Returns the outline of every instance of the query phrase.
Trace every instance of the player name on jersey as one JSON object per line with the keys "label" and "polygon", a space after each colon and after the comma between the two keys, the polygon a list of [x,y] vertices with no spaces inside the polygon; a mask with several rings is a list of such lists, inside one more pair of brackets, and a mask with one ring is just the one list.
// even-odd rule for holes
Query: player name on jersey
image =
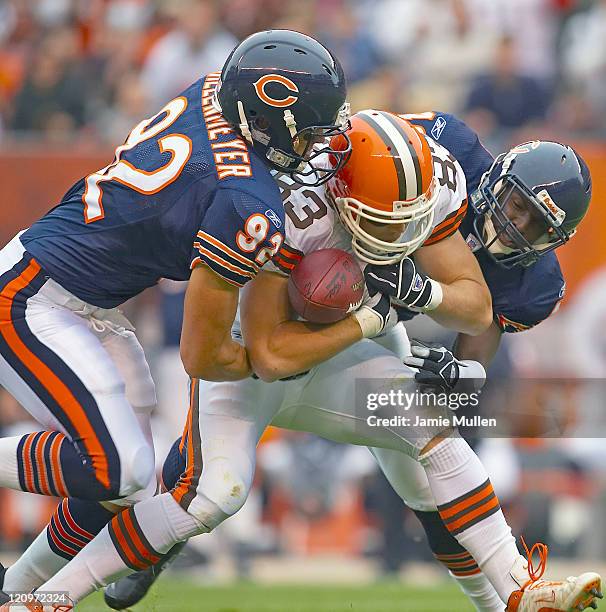
{"label": "player name on jersey", "polygon": [[[219,73],[213,73],[208,75],[202,88],[202,110],[205,121],[208,137],[212,148],[218,176],[222,180],[230,176],[245,177],[252,177],[252,171],[246,143],[242,138],[238,136],[213,103],[214,94],[220,79]],[[218,142],[219,136],[232,135],[233,139],[228,141]]]}

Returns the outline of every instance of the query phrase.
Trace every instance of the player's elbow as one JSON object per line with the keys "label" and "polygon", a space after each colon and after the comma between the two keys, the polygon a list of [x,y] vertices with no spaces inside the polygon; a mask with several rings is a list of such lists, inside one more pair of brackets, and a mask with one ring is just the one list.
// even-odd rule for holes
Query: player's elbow
{"label": "player's elbow", "polygon": [[199,375],[206,370],[205,364],[200,362],[197,357],[193,352],[185,350],[182,348],[180,353],[183,366],[186,372],[190,377],[195,378],[203,378]]}
{"label": "player's elbow", "polygon": [[249,351],[249,357],[252,370],[258,378],[265,382],[274,382],[284,377],[280,365],[279,360],[274,357],[267,351]]}
{"label": "player's elbow", "polygon": [[186,373],[192,378],[196,378],[204,380],[215,380],[217,376],[217,362],[214,351],[203,351],[196,347],[182,344],[180,351],[181,359]]}
{"label": "player's elbow", "polygon": [[259,345],[247,346],[248,354],[252,370],[263,382],[274,382],[278,380],[289,376],[295,373],[286,361],[280,358],[277,352],[272,350],[267,346]]}
{"label": "player's elbow", "polygon": [[491,294],[487,287],[481,287],[476,296],[476,306],[474,316],[466,333],[473,336],[479,335],[483,333],[489,328],[492,323],[493,318]]}

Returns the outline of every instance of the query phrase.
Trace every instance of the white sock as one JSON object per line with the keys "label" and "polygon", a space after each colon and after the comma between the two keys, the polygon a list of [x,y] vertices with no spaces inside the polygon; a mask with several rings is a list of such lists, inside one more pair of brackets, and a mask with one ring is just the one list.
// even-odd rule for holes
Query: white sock
{"label": "white sock", "polygon": [[13,489],[22,490],[19,479],[18,465],[17,456],[18,446],[23,436],[0,438],[0,487]]}
{"label": "white sock", "polygon": [[114,542],[126,541],[120,535],[126,526],[131,531],[139,532],[144,536],[136,538],[141,542],[145,540],[145,551],[152,556],[164,554],[178,542],[208,531],[205,526],[179,506],[169,492],[136,504],[134,508],[128,509],[116,516],[82,551],[51,579],[40,587],[40,591],[67,590],[71,599],[76,602],[96,590],[138,569],[124,560],[141,557],[141,549],[135,550],[120,545],[120,551]]}
{"label": "white sock", "polygon": [[4,580],[3,591],[19,591],[28,592],[37,588],[67,564],[68,560],[54,553],[48,543],[46,528],[38,536],[16,562],[7,569]]}
{"label": "white sock", "polygon": [[503,602],[494,588],[486,576],[482,572],[472,576],[459,577],[451,574],[451,577],[456,580],[463,593],[468,597],[473,604],[477,612],[504,612],[504,607]]}
{"label": "white sock", "polygon": [[418,458],[426,471],[429,483],[441,516],[446,526],[459,543],[472,555],[505,604],[512,592],[519,589],[518,583],[514,581],[509,572],[520,557],[515,540],[502,512],[485,469],[477,456],[461,437],[449,437]]}
{"label": "white sock", "polygon": [[114,546],[107,525],[82,551],[46,582],[39,587],[39,591],[67,591],[72,601],[76,602],[94,591],[115,581],[121,577],[133,572],[125,564]]}

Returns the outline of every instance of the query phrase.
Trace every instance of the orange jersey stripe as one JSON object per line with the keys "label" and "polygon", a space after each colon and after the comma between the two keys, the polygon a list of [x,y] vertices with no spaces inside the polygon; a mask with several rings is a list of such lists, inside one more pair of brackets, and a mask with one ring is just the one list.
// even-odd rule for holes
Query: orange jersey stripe
{"label": "orange jersey stripe", "polygon": [[[213,270],[214,273],[219,275],[224,281],[230,284],[239,288],[241,288],[245,285],[242,283],[238,283],[232,280],[221,274],[215,270]],[[205,265],[209,267],[207,262],[200,259],[200,257],[196,257],[191,263],[190,268],[192,270],[198,265]]]}
{"label": "orange jersey stripe", "polygon": [[[179,453],[182,454],[183,452],[184,447],[188,432],[188,424],[189,420],[188,421],[187,419],[181,438],[179,446]],[[189,419],[189,414],[188,415],[188,419]]]}
{"label": "orange jersey stripe", "polygon": [[65,498],[69,497],[68,491],[64,481],[60,461],[60,451],[64,438],[62,433],[60,436],[56,436],[51,445],[50,453],[53,479],[57,492],[60,496]]}
{"label": "orange jersey stripe", "polygon": [[466,514],[460,518],[448,524],[447,527],[450,532],[458,529],[485,513],[499,506],[499,500],[495,497],[473,511]]}
{"label": "orange jersey stripe", "polygon": [[461,568],[462,569],[477,566],[477,564],[473,558],[470,559],[464,562],[444,562],[445,566],[446,564],[449,569],[457,568]]}
{"label": "orange jersey stripe", "polygon": [[437,243],[447,238],[452,235],[457,231],[460,226],[460,223],[455,223],[449,228],[448,228],[439,234],[438,235],[432,236],[425,241],[422,246],[429,246]]}
{"label": "orange jersey stripe", "polygon": [[186,425],[184,431],[180,448],[180,452],[182,452],[185,439],[186,439],[187,435],[191,430],[192,424],[194,403],[195,397],[195,387],[197,379],[190,379],[190,392],[188,412]]}
{"label": "orange jersey stripe", "polygon": [[467,571],[457,571],[453,570],[452,572],[455,576],[459,577],[463,577],[475,575],[481,573],[481,569],[478,567],[474,569]]}
{"label": "orange jersey stripe", "polygon": [[129,511],[124,511],[122,515],[126,529],[132,540],[135,548],[141,556],[152,564],[156,564],[160,560],[159,556],[151,552],[145,545],[140,538],[135,528]]}
{"label": "orange jersey stripe", "polygon": [[441,222],[434,229],[432,233],[436,233],[448,225],[457,217],[461,215],[466,213],[468,204],[466,198],[461,204],[461,205],[457,210],[453,211]]}
{"label": "orange jersey stripe", "polygon": [[55,523],[57,531],[62,538],[73,544],[78,547],[79,550],[81,548],[86,544],[84,543],[73,536],[67,533],[62,525],[57,513],[55,515]]}
{"label": "orange jersey stripe", "polygon": [[300,261],[305,255],[301,252],[296,251],[287,245],[283,244],[279,251],[279,254],[293,260]]}
{"label": "orange jersey stripe", "polygon": [[197,236],[205,240],[217,248],[223,251],[231,257],[246,266],[252,268],[253,271],[258,271],[259,267],[257,264],[249,260],[218,240],[212,236],[200,230],[197,234]]}
{"label": "orange jersey stripe", "polygon": [[48,476],[44,456],[44,448],[52,432],[46,431],[42,435],[38,441],[36,449],[36,459],[37,463],[40,489],[42,494],[50,496],[51,492],[49,486]]}
{"label": "orange jersey stripe", "polygon": [[478,492],[466,498],[449,508],[439,511],[440,516],[444,520],[452,517],[468,508],[478,502],[479,502],[493,493],[493,489],[491,483],[487,482],[485,486]]}
{"label": "orange jersey stripe", "polygon": [[95,538],[94,534],[90,533],[79,526],[75,521],[71,515],[69,508],[68,500],[64,499],[62,503],[62,507],[64,515],[71,529],[79,535],[84,538],[89,540]]}
{"label": "orange jersey stripe", "polygon": [[22,454],[23,462],[24,467],[25,483],[29,492],[35,492],[34,486],[33,471],[33,467],[31,461],[31,451],[32,441],[35,434],[30,434],[27,438],[23,448]]}
{"label": "orange jersey stripe", "polygon": [[466,207],[462,212],[458,214],[453,218],[448,220],[448,224],[443,226],[441,225],[436,227],[425,242],[424,241],[423,246],[434,244],[455,233],[458,229],[465,216]]}
{"label": "orange jersey stripe", "polygon": [[[118,521],[120,514],[112,519],[111,524],[115,536],[118,541],[121,551],[133,567],[140,569],[145,569],[146,566],[135,556],[131,549]],[[127,511],[123,511],[121,514],[125,513]]]}
{"label": "orange jersey stripe", "polygon": [[[186,426],[187,436],[187,460],[185,473],[181,477],[177,486],[172,493],[174,499],[179,503],[188,490],[189,486],[193,479],[194,465],[194,455],[192,435],[193,404],[195,396],[195,389],[194,384],[196,379],[192,379],[190,394],[190,403]],[[184,442],[185,435],[183,439]]]}
{"label": "orange jersey stripe", "polygon": [[6,285],[0,294],[0,332],[10,348],[31,373],[42,384],[57,403],[62,407],[78,434],[83,440],[89,454],[93,459],[93,466],[97,478],[101,484],[108,488],[110,484],[107,461],[103,448],[97,437],[95,432],[88,419],[85,411],[61,379],[25,345],[17,333],[12,321],[11,312],[13,301],[17,293],[29,285],[41,269],[37,261],[33,259],[21,275]]}
{"label": "orange jersey stripe", "polygon": [[472,557],[469,553],[465,552],[466,553],[448,554],[434,554],[435,558],[441,561],[452,560],[462,560],[467,559]]}
{"label": "orange jersey stripe", "polygon": [[195,242],[194,245],[198,250],[202,254],[208,257],[213,261],[224,267],[229,270],[242,276],[245,276],[250,278],[254,278],[254,273],[243,269],[231,264],[219,256],[213,253],[207,249],[201,246],[199,242]]}
{"label": "orange jersey stripe", "polygon": [[73,556],[76,556],[81,549],[81,544],[76,549],[66,543],[59,540],[55,534],[54,529],[51,524],[48,529],[47,532],[51,537],[56,547],[62,550],[67,552]]}
{"label": "orange jersey stripe", "polygon": [[296,264],[290,263],[285,260],[281,257],[280,256],[276,256],[275,258],[275,262],[279,265],[284,267],[289,270],[293,270],[296,266]]}

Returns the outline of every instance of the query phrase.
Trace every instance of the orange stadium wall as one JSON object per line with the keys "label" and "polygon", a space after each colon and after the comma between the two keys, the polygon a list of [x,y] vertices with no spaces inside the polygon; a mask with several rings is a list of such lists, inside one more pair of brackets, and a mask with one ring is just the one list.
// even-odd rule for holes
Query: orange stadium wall
{"label": "orange stadium wall", "polygon": [[606,225],[606,145],[601,144],[576,143],[575,147],[583,157],[590,169],[593,183],[592,201],[589,212],[580,227],[576,235],[569,243],[558,250],[558,254],[567,284],[567,296],[564,300],[564,304],[582,283],[585,278],[598,268],[606,265],[606,241],[605,237]]}
{"label": "orange stadium wall", "polygon": [[111,159],[111,151],[81,150],[75,153],[63,149],[55,151],[43,146],[21,147],[7,151],[0,151],[0,243],[4,244],[18,231],[25,228],[59,202],[62,196],[74,182],[93,171],[104,167]]}
{"label": "orange stadium wall", "polygon": [[[4,244],[19,230],[25,228],[57,203],[63,194],[75,181],[89,173],[106,165],[111,158],[111,152],[107,150],[82,149],[75,152],[65,152],[65,149],[54,151],[42,146],[32,146],[0,151],[0,243]],[[567,299],[571,296],[586,276],[599,267],[606,264],[606,242],[604,238],[606,227],[606,145],[581,143],[577,147],[589,165],[593,179],[593,196],[591,208],[575,239],[558,251],[568,286]]]}

